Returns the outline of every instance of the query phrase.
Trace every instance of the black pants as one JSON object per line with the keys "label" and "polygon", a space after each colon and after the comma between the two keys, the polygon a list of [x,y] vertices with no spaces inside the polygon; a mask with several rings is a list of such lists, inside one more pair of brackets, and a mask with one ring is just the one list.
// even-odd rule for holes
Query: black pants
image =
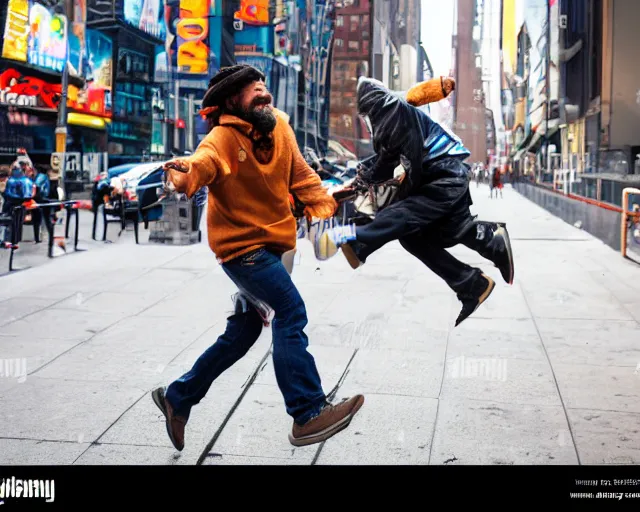
{"label": "black pants", "polygon": [[34,239],[36,243],[40,243],[40,228],[43,221],[44,221],[49,237],[53,237],[53,229],[52,214],[51,207],[43,207],[32,210],[32,221],[34,232]]}
{"label": "black pants", "polygon": [[443,279],[454,292],[461,295],[467,291],[481,271],[460,261],[450,254],[446,249],[461,243],[483,255],[491,237],[485,235],[480,240],[476,235],[476,224],[469,208],[472,203],[467,179],[451,179],[447,178],[423,187],[420,195],[410,196],[382,210],[371,223],[356,228],[356,243],[352,245],[362,262],[370,255],[391,241],[398,240],[405,249],[421,261],[437,275]]}
{"label": "black pants", "polygon": [[23,202],[13,201],[9,199],[4,200],[2,212],[4,215],[11,216],[12,222],[5,230],[4,242],[11,243],[18,243],[22,241],[22,231],[25,213],[25,209],[21,206]]}

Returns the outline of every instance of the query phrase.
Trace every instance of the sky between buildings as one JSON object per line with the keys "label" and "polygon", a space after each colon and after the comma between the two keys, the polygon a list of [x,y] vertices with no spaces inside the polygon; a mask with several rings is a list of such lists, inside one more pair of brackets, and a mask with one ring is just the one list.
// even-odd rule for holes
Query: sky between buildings
{"label": "sky between buildings", "polygon": [[456,0],[422,0],[421,5],[421,30],[422,44],[428,56],[433,68],[434,76],[442,75],[446,76],[450,73],[452,54],[451,46],[454,22],[454,7]]}
{"label": "sky between buildings", "polygon": [[[421,22],[422,44],[432,64],[435,76],[449,74],[452,66],[452,56],[451,45],[455,19],[455,5],[458,0],[421,0]],[[521,26],[524,20],[525,8],[525,0],[516,0],[516,26]]]}

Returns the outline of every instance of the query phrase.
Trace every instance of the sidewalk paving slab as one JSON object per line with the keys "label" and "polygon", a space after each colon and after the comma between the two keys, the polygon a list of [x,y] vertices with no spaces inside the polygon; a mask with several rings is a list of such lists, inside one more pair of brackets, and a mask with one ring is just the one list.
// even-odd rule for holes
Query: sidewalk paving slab
{"label": "sidewalk paving slab", "polygon": [[440,404],[431,460],[431,465],[568,465],[577,464],[577,458],[562,406],[547,406],[528,404],[519,405],[490,400],[442,399]]}

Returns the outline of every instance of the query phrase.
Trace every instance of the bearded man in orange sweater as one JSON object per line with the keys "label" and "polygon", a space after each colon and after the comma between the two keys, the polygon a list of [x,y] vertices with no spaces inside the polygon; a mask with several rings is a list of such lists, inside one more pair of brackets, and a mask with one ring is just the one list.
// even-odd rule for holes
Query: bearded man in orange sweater
{"label": "bearded man in orange sweater", "polygon": [[228,318],[225,332],[198,359],[190,370],[167,387],[156,388],[152,393],[153,400],[165,416],[167,432],[175,448],[181,451],[184,446],[184,431],[192,407],[200,402],[216,378],[246,354],[258,338],[264,325],[263,319],[252,302],[266,303],[273,311],[273,359],[277,383],[283,395],[286,411],[294,420],[288,440],[295,446],[313,444],[327,439],[346,427],[365,400],[360,394],[333,405],[324,393],[313,356],[307,351],[308,339],[304,331],[307,321],[305,304],[282,261],[283,255],[295,249],[297,238],[297,225],[290,207],[289,194],[296,196],[306,207],[307,216],[330,218],[335,212],[338,204],[322,185],[320,177],[305,162],[285,114],[274,108],[261,71],[249,66],[239,65],[222,69],[210,82],[202,103],[202,114],[208,121],[211,129],[192,156],[173,160],[165,164],[165,187],[191,198],[205,185],[208,189],[207,225],[209,245],[225,272],[240,290],[233,315]]}

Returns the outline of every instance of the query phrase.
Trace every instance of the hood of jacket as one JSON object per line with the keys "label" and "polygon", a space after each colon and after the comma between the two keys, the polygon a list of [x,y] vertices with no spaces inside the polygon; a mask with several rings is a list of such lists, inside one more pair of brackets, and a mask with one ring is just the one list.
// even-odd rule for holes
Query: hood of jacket
{"label": "hood of jacket", "polygon": [[391,171],[402,160],[411,166],[407,171],[412,181],[419,181],[417,175],[421,172],[424,137],[418,109],[407,103],[402,94],[390,90],[377,80],[361,76],[358,83],[357,92],[357,106],[358,112],[364,119],[371,133],[373,148],[376,154],[391,167]]}

